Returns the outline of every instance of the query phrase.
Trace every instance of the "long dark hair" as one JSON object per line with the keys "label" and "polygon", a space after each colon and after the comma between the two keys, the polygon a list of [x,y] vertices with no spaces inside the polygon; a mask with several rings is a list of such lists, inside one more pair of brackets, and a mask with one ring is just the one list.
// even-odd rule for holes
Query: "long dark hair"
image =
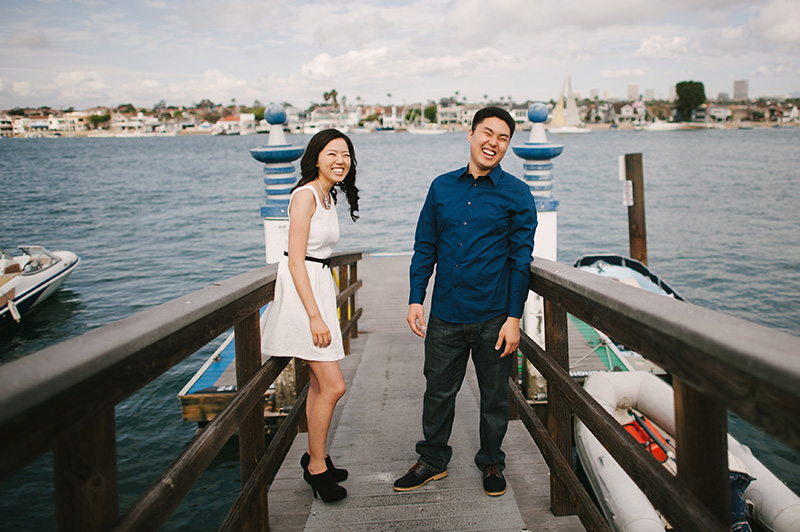
{"label": "long dark hair", "polygon": [[331,128],[320,131],[311,138],[301,160],[301,178],[293,190],[313,181],[318,177],[318,170],[317,166],[319,155],[331,141],[339,138],[344,139],[348,147],[351,163],[349,171],[342,182],[336,183],[330,192],[332,198],[335,204],[337,195],[336,187],[341,188],[346,195],[350,210],[350,215],[353,221],[357,220],[359,194],[355,183],[356,179],[356,168],[357,164],[353,144],[348,136],[336,129]]}

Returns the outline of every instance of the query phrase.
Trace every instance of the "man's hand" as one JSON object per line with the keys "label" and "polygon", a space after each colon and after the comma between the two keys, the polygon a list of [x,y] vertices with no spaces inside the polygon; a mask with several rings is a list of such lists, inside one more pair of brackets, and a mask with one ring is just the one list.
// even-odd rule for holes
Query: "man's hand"
{"label": "man's hand", "polygon": [[508,317],[500,330],[495,348],[495,350],[500,350],[505,341],[505,348],[500,356],[503,358],[516,351],[520,341],[519,318],[514,318]]}
{"label": "man's hand", "polygon": [[[424,307],[420,304],[410,304],[407,321],[412,331],[419,336],[424,338],[424,333],[426,329],[424,314]],[[516,338],[520,338],[518,334]]]}

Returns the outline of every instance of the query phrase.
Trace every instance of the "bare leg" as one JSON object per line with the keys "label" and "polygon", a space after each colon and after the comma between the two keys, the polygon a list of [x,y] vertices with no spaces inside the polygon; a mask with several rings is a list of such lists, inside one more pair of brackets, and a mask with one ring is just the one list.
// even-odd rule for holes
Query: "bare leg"
{"label": "bare leg", "polygon": [[310,462],[308,468],[310,474],[319,474],[324,472],[327,468],[325,461],[327,454],[325,447],[333,412],[337,402],[345,394],[346,386],[338,361],[325,362],[317,361],[309,361],[310,377],[311,382],[309,398],[311,400],[311,391],[316,387],[313,400],[308,403],[307,413]]}

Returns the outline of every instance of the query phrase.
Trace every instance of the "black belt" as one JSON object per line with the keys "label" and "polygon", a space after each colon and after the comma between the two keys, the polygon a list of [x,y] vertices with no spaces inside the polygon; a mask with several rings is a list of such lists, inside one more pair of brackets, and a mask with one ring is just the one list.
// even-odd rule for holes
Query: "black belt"
{"label": "black belt", "polygon": [[[305,260],[308,261],[315,262],[323,264],[323,267],[327,267],[330,268],[331,266],[331,259],[329,258],[320,258],[308,256],[305,256]],[[288,256],[288,252],[284,250],[284,256]]]}

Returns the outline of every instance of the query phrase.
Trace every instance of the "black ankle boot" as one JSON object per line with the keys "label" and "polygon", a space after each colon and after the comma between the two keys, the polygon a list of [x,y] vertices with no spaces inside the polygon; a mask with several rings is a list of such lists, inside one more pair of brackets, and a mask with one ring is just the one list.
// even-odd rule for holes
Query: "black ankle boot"
{"label": "black ankle boot", "polygon": [[324,502],[332,502],[343,499],[347,496],[347,491],[344,487],[337,485],[329,469],[324,472],[316,475],[312,474],[306,470],[304,473],[304,479],[312,488],[314,499],[319,494]]}
{"label": "black ankle boot", "polygon": [[[327,468],[331,473],[334,479],[337,483],[342,482],[348,478],[348,471],[345,469],[337,469],[333,464],[331,460],[330,456],[326,456],[325,460]],[[310,455],[306,452],[301,458],[301,466],[306,473],[308,470],[308,466],[310,462]]]}

